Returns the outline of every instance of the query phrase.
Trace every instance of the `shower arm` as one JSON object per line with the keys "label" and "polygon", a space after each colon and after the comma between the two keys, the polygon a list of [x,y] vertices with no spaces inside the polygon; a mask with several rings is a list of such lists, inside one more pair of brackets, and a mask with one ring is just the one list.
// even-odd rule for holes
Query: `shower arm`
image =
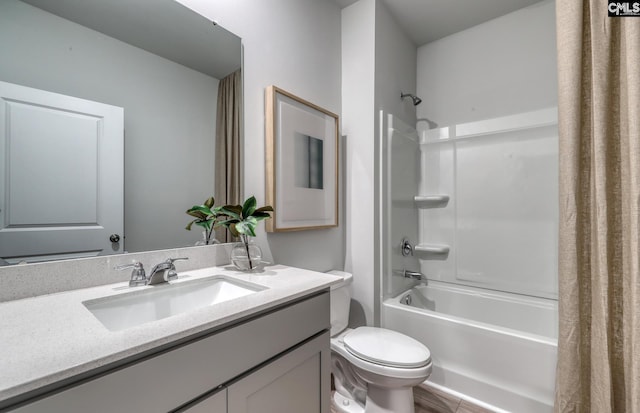
{"label": "shower arm", "polygon": [[409,93],[405,93],[401,92],[401,99],[407,98],[407,97],[411,99],[414,106],[415,106],[419,105],[422,101],[422,99],[414,95]]}

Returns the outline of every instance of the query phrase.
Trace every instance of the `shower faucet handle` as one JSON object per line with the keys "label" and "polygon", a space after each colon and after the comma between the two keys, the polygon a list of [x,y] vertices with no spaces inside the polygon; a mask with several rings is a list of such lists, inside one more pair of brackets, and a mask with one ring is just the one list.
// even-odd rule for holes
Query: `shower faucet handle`
{"label": "shower faucet handle", "polygon": [[406,238],[406,237],[402,239],[401,244],[401,250],[402,256],[407,256],[412,255],[413,257],[414,252],[413,247],[410,242],[408,238]]}

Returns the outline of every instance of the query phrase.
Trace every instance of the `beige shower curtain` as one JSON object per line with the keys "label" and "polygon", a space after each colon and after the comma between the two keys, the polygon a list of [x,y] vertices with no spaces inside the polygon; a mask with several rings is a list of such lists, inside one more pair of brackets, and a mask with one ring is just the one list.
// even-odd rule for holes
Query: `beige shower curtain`
{"label": "beige shower curtain", "polygon": [[639,215],[640,193],[640,17],[607,17],[607,0],[557,0],[557,18],[559,71],[560,179],[559,312],[560,322],[555,412],[640,413],[640,238]]}
{"label": "beige shower curtain", "polygon": [[[242,92],[241,71],[239,70],[222,79],[219,83],[217,106],[215,160],[215,183],[214,196],[216,205],[232,204],[236,205],[241,203],[242,178],[241,171],[242,166],[241,157],[241,130]],[[234,241],[226,228],[218,228],[216,232],[216,239],[222,243]]]}

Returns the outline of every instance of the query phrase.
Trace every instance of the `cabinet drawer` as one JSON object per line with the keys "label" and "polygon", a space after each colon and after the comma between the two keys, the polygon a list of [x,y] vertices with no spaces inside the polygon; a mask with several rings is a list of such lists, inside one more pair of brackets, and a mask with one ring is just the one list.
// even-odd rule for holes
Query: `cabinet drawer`
{"label": "cabinet drawer", "polygon": [[329,293],[323,293],[287,307],[247,321],[193,342],[162,353],[145,360],[62,391],[17,409],[19,413],[43,412],[50,413],[72,413],[76,412],[109,413],[116,411],[145,412],[166,412],[203,394],[329,327]]}

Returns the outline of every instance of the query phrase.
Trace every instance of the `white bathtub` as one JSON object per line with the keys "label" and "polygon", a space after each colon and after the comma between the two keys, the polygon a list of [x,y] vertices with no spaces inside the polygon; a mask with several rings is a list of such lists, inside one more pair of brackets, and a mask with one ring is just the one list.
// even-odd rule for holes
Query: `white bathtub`
{"label": "white bathtub", "polygon": [[[537,413],[552,412],[557,348],[557,301],[457,286],[430,280],[429,286],[419,286],[383,302],[382,317],[382,326],[401,332],[417,339],[430,348],[434,365],[433,372],[428,381],[507,411],[518,413]],[[406,304],[407,296],[411,297],[411,305]]]}

